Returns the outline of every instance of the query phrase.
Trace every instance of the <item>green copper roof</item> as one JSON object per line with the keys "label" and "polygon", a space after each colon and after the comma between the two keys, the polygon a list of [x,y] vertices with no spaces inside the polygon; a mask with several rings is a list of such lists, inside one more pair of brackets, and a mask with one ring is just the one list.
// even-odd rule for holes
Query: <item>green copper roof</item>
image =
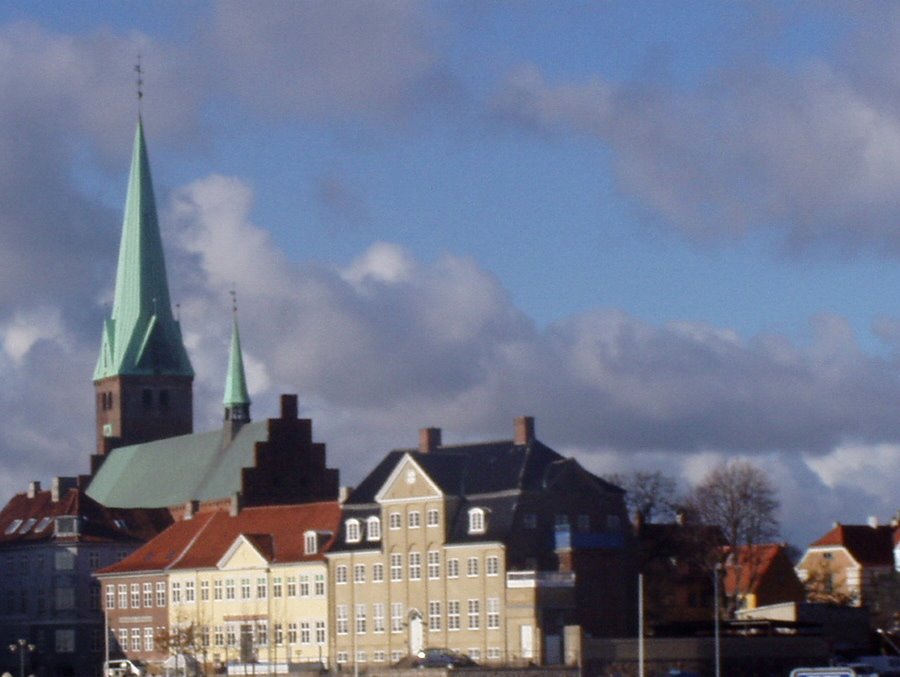
{"label": "green copper roof", "polygon": [[90,484],[86,494],[106,507],[137,508],[165,507],[182,504],[190,500],[209,500],[226,498],[241,490],[241,469],[255,467],[255,443],[267,439],[267,421],[248,423],[241,427],[234,439],[227,441],[223,430],[180,436],[152,442],[117,448],[110,453]]}
{"label": "green copper roof", "polygon": [[193,376],[193,370],[184,347],[179,324],[172,315],[162,244],[148,159],[142,125],[139,119],[136,130],[123,223],[112,316],[104,322],[101,350],[93,380],[119,375],[163,374]]}
{"label": "green copper roof", "polygon": [[228,369],[226,380],[223,404],[227,407],[232,407],[236,405],[247,405],[251,403],[247,389],[236,312],[234,315]]}

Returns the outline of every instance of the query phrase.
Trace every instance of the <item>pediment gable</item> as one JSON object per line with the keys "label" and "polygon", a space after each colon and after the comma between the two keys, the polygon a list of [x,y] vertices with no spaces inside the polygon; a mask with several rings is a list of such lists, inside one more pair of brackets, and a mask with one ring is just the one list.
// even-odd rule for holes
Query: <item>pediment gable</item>
{"label": "pediment gable", "polygon": [[270,555],[264,551],[264,545],[251,535],[240,534],[217,563],[217,567],[221,570],[228,569],[242,569],[266,566],[271,562]]}
{"label": "pediment gable", "polygon": [[441,497],[443,493],[438,486],[418,463],[408,454],[404,454],[375,496],[377,502],[416,500]]}

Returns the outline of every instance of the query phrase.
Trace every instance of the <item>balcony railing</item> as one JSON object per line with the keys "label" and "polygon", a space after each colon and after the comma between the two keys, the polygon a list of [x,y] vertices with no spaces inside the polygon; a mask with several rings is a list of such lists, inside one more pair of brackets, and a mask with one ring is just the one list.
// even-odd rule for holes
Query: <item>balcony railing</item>
{"label": "balcony railing", "polygon": [[508,571],[506,583],[507,588],[535,588],[572,587],[575,583],[575,572],[526,571]]}

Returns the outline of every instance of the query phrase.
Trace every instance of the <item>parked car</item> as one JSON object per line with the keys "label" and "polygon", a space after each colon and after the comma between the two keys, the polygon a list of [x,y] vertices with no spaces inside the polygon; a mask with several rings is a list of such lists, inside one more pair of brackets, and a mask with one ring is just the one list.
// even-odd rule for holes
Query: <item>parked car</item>
{"label": "parked car", "polygon": [[469,656],[446,648],[427,648],[418,652],[417,656],[412,665],[418,668],[441,668],[452,669],[464,667],[471,667],[477,665]]}
{"label": "parked car", "polygon": [[143,677],[148,674],[147,667],[142,661],[129,659],[112,659],[106,663],[104,672],[107,677]]}

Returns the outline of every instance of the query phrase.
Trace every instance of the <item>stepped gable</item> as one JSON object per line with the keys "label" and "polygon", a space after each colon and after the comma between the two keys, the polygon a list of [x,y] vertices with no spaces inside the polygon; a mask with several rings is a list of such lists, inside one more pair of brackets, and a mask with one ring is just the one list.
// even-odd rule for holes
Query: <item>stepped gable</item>
{"label": "stepped gable", "polygon": [[165,507],[180,509],[188,502],[210,503],[228,501],[238,495],[243,506],[287,504],[336,500],[339,489],[339,470],[326,467],[326,445],[312,441],[312,421],[298,418],[296,396],[284,395],[281,399],[282,409],[280,418],[245,423],[235,430],[228,420],[221,430],[182,436],[119,448],[111,453],[90,484],[88,494],[102,504],[113,507]]}

